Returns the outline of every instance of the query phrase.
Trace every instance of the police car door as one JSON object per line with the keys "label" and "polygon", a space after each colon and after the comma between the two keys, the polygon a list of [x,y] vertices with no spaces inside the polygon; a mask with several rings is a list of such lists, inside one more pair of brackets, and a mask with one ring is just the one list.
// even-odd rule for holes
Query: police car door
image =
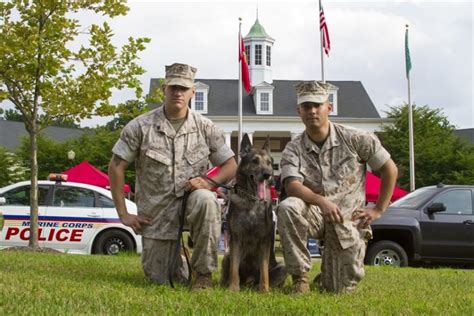
{"label": "police car door", "polygon": [[[14,188],[6,192],[2,195],[6,201],[5,205],[0,206],[0,211],[4,216],[4,228],[0,232],[0,246],[4,247],[27,246],[30,236],[30,184]],[[39,227],[38,242],[40,247],[44,246],[42,238],[43,234],[43,228],[41,227],[43,223],[43,216],[45,215],[49,186],[47,185],[39,185],[38,203]]]}
{"label": "police car door", "polygon": [[86,253],[96,230],[97,226],[102,218],[102,210],[97,204],[95,191],[77,186],[73,186],[63,183],[55,186],[51,205],[47,209],[47,215],[50,220],[57,223],[56,227],[50,228],[47,240],[45,241],[45,245],[52,248],[61,249],[67,252],[77,252]]}

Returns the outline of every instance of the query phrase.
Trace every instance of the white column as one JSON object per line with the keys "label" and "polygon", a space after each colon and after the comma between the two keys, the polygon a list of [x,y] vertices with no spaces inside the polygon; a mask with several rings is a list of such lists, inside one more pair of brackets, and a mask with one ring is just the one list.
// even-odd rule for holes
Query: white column
{"label": "white column", "polygon": [[225,142],[230,148],[231,145],[231,132],[224,132]]}

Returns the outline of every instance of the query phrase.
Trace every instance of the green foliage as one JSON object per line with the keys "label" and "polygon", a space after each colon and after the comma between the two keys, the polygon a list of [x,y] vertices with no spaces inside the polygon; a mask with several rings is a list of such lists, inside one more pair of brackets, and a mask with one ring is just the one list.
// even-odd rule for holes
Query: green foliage
{"label": "green foliage", "polygon": [[[37,157],[38,165],[38,179],[46,180],[50,173],[59,173],[71,167],[71,163],[66,156],[69,149],[67,143],[61,143],[45,136],[40,135],[38,138],[38,153]],[[30,153],[31,153],[30,143],[28,138],[24,137],[21,144],[17,150],[17,155],[21,160],[23,165],[28,167],[29,170],[31,169]],[[28,176],[30,176],[29,171],[28,172]]]}
{"label": "green foliage", "polygon": [[[143,93],[137,76],[144,73],[144,69],[137,64],[138,52],[145,50],[145,45],[150,40],[146,38],[132,38],[119,50],[111,44],[113,33],[108,24],[84,26],[79,24],[78,14],[89,11],[111,17],[125,14],[128,10],[124,0],[112,1],[63,1],[59,0],[41,1],[30,1],[13,0],[0,3],[0,30],[2,34],[0,49],[0,92],[10,100],[26,119],[27,126],[35,120],[43,127],[60,118],[70,118],[78,120],[96,115],[112,115],[115,109],[109,101],[113,88],[120,89],[129,88],[134,90],[139,99]],[[74,50],[72,45],[79,37],[84,38],[87,33],[89,42]],[[38,117],[38,106],[45,115]]]}
{"label": "green foliage", "polygon": [[135,100],[129,100],[124,104],[120,104],[117,108],[117,113],[112,120],[106,123],[105,127],[110,131],[115,131],[120,130],[124,128],[126,124],[136,117],[150,110],[150,107],[146,103]]}
{"label": "green foliage", "polygon": [[7,110],[2,110],[0,113],[1,114],[1,118],[5,120],[20,122],[23,122],[23,117],[20,112],[14,109],[5,109]]}
{"label": "green foliage", "polygon": [[[30,314],[39,315],[46,314],[59,315],[78,314],[163,315],[357,315],[417,315],[421,314],[438,315],[472,315],[474,298],[474,271],[443,268],[438,269],[366,267],[366,275],[353,295],[335,295],[314,290],[306,295],[290,295],[291,282],[289,278],[283,289],[272,289],[267,295],[249,289],[234,293],[216,285],[215,289],[196,292],[192,292],[180,284],[174,289],[167,286],[157,286],[146,281],[142,270],[139,256],[86,256],[40,253],[2,252],[0,256],[0,275],[2,279],[2,289],[0,297],[0,313],[5,315]],[[310,272],[311,279],[319,272],[320,264],[316,262]],[[215,273],[213,277],[216,284],[220,274]]]}
{"label": "green foliage", "polygon": [[[474,184],[474,147],[454,134],[454,128],[439,109],[431,109],[427,106],[415,106],[413,108],[415,165],[416,187],[434,185],[441,182],[445,184]],[[393,120],[393,125],[385,125],[379,135],[383,144],[388,150],[399,167],[399,180],[402,187],[409,189],[409,153],[408,108],[407,104],[391,108],[387,116]]]}
{"label": "green foliage", "polygon": [[112,131],[120,130],[124,128],[126,124],[136,117],[150,110],[150,103],[160,103],[164,97],[163,93],[160,88],[157,88],[152,91],[152,93],[146,97],[145,101],[135,100],[129,100],[124,103],[118,105],[115,112],[114,118],[104,126],[109,130]]}
{"label": "green foliage", "polygon": [[[79,24],[78,16],[90,12],[112,18],[119,15],[125,15],[128,10],[125,0],[94,0],[74,1],[52,0],[5,0],[0,2],[0,98],[0,102],[6,99],[12,102],[17,110],[21,112],[26,129],[30,136],[31,178],[33,191],[30,206],[32,232],[29,245],[38,249],[37,222],[38,204],[36,199],[38,174],[37,151],[37,138],[40,130],[54,122],[76,121],[96,115],[103,116],[112,115],[115,109],[109,100],[114,89],[132,89],[139,100],[142,96],[142,90],[138,76],[146,72],[137,63],[138,53],[144,50],[150,39],[129,37],[128,42],[118,50],[112,43],[113,32],[107,22],[97,25],[93,24],[85,27]],[[84,38],[89,43],[78,45],[80,39]]]}
{"label": "green foliage", "polygon": [[0,147],[0,188],[10,184],[27,179],[27,169],[23,165],[20,159],[13,153],[2,147]]}

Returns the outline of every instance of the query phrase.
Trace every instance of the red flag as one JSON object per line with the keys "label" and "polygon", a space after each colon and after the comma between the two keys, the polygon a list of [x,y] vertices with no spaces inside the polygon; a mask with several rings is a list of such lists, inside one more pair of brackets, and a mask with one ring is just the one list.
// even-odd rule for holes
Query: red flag
{"label": "red flag", "polygon": [[251,89],[249,70],[245,48],[243,39],[241,34],[239,34],[240,39],[239,52],[239,61],[241,61],[241,71],[242,75],[241,79],[244,87],[247,93],[249,93]]}
{"label": "red flag", "polygon": [[326,22],[323,8],[321,2],[320,3],[320,31],[322,35],[322,45],[325,52],[327,56],[329,56],[330,46],[330,40],[327,26]]}

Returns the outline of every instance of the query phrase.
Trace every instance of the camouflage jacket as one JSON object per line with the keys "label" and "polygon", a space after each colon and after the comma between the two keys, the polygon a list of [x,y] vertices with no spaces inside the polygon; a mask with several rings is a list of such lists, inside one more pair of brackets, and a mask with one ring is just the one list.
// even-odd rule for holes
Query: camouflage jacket
{"label": "camouflage jacket", "polygon": [[297,179],[313,191],[327,198],[332,202],[339,206],[343,214],[344,224],[337,224],[335,228],[341,245],[344,249],[354,244],[354,240],[362,234],[364,238],[370,238],[370,230],[359,232],[351,218],[353,211],[357,208],[365,207],[365,173],[367,164],[374,170],[378,170],[390,157],[389,153],[383,148],[378,139],[373,133],[330,122],[330,130],[329,135],[321,149],[309,138],[306,132],[297,137],[288,144],[282,154],[281,167],[281,179],[282,183],[289,177]]}
{"label": "camouflage jacket", "polygon": [[180,129],[176,132],[164,114],[164,107],[162,106],[136,118],[126,125],[112,150],[114,154],[129,162],[135,161],[136,173],[135,199],[139,214],[153,218],[153,224],[142,229],[141,233],[144,237],[159,239],[176,239],[178,227],[178,213],[186,182],[191,178],[206,173],[210,161],[214,165],[219,165],[235,155],[226,144],[222,132],[208,119],[192,110],[188,110],[188,115]]}

